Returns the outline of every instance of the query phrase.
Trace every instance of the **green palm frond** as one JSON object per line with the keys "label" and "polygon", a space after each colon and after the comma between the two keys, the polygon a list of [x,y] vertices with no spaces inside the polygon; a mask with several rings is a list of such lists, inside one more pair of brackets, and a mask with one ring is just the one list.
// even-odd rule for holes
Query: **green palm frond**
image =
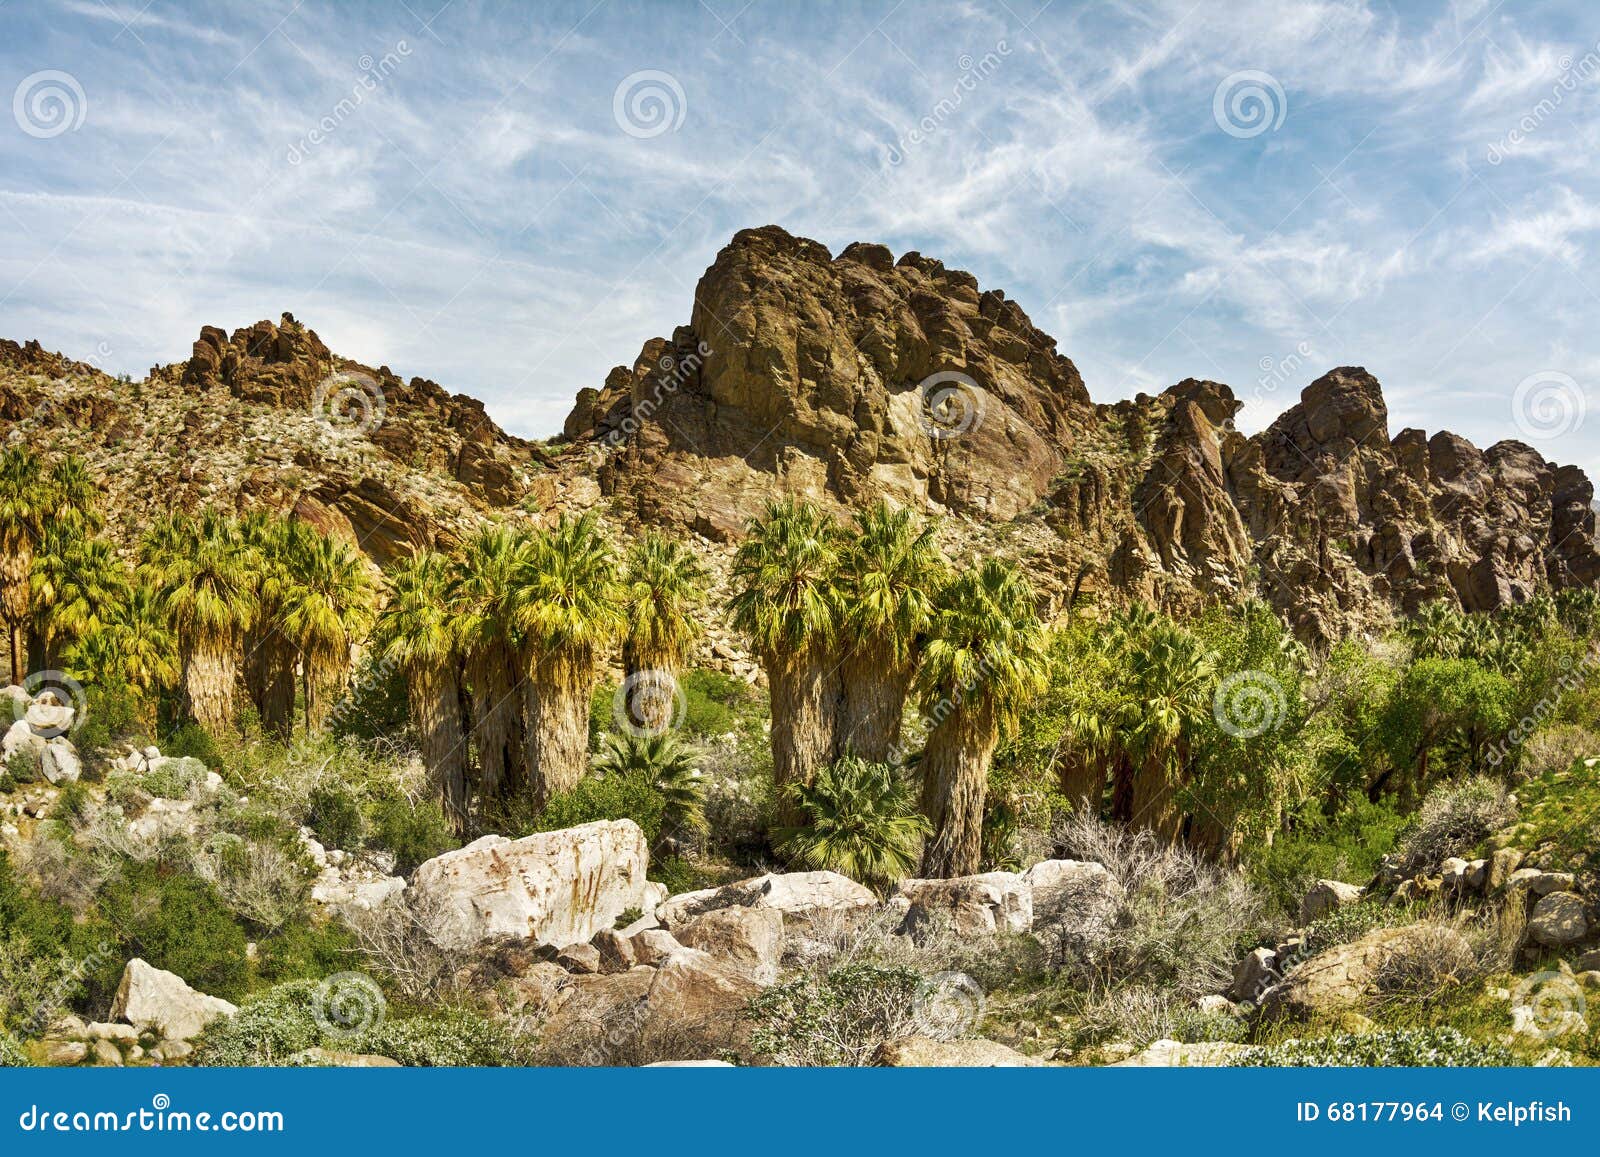
{"label": "green palm frond", "polygon": [[778,849],[797,863],[812,869],[839,872],[881,891],[912,873],[931,825],[916,809],[910,790],[888,765],[873,763],[851,756],[820,769],[812,785],[794,783],[788,789],[804,821],[800,825],[782,830],[778,835]]}

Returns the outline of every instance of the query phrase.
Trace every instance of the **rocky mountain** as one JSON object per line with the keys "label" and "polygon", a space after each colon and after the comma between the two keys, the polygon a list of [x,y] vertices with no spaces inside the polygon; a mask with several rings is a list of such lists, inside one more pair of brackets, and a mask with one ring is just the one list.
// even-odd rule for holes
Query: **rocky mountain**
{"label": "rocky mountain", "polygon": [[[938,515],[945,548],[960,557],[1000,552],[1023,561],[1058,612],[1072,599],[1114,602],[1140,598],[1178,612],[1254,594],[1268,599],[1308,641],[1325,642],[1443,598],[1484,611],[1546,591],[1600,582],[1592,485],[1578,467],[1556,465],[1516,440],[1481,450],[1451,433],[1390,432],[1380,384],[1360,367],[1327,371],[1266,431],[1247,438],[1231,425],[1241,405],[1226,384],[1192,379],[1126,402],[1094,404],[1075,366],[1012,300],[931,258],[857,242],[837,254],[771,225],[738,233],[699,280],[688,324],[649,342],[597,389],[581,389],[561,437],[541,444],[506,435],[475,399],[339,357],[289,314],[231,332],[205,326],[189,357],[130,382],[38,347],[0,341],[0,427],[8,438],[84,454],[105,482],[108,504],[128,541],[159,512],[209,503],[280,510],[352,538],[381,566],[423,545],[448,546],[484,517],[549,520],[562,510],[596,509],[624,529],[653,523],[687,534],[721,576],[744,522],[774,495],[797,494],[845,510],[882,497]],[[709,642],[713,658],[741,661],[719,632]]]}

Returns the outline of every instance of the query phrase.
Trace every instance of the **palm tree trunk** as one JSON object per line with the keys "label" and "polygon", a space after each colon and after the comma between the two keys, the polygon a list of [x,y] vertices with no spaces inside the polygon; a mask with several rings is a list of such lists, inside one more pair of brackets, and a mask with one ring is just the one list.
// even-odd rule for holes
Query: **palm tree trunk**
{"label": "palm tree trunk", "polygon": [[879,643],[864,643],[851,652],[844,664],[840,720],[837,739],[838,754],[852,753],[871,762],[899,762],[902,718],[912,672],[910,664],[896,659],[893,648]]}
{"label": "palm tree trunk", "polygon": [[933,833],[924,847],[920,873],[924,878],[943,878],[975,874],[981,866],[983,816],[989,766],[999,738],[998,721],[990,704],[980,703],[952,711],[931,731],[922,756],[923,783],[921,808],[933,826]]}
{"label": "palm tree trunk", "polygon": [[453,664],[437,667],[418,664],[407,671],[408,699],[422,754],[436,798],[457,835],[465,833],[468,819],[466,748],[460,722],[459,679]]}
{"label": "palm tree trunk", "polygon": [[528,680],[524,699],[529,709],[527,728],[528,771],[535,807],[543,808],[553,796],[573,788],[582,780],[588,769],[589,711],[594,682],[592,663],[553,653],[539,660]]}
{"label": "palm tree trunk", "polygon": [[220,733],[232,726],[234,715],[234,694],[237,671],[231,637],[201,637],[193,641],[183,657],[182,678],[188,714],[205,730],[214,734]]}
{"label": "palm tree trunk", "polygon": [[473,694],[473,735],[480,765],[480,790],[484,799],[510,794],[521,782],[524,741],[521,731],[521,705],[512,656],[504,645],[497,644],[482,649],[472,656],[469,679]]}
{"label": "palm tree trunk", "polygon": [[1131,822],[1137,827],[1148,829],[1169,843],[1176,841],[1181,829],[1182,817],[1176,806],[1176,786],[1169,775],[1163,753],[1150,754],[1142,763],[1133,778]]}
{"label": "palm tree trunk", "polygon": [[25,539],[7,544],[12,548],[0,554],[0,614],[9,629],[10,639],[11,681],[19,686],[27,673],[24,639],[31,601],[29,579],[33,561],[32,544]]}
{"label": "palm tree trunk", "polygon": [[1075,810],[1096,817],[1100,816],[1107,778],[1107,765],[1104,759],[1094,754],[1071,751],[1062,757],[1058,770],[1058,784],[1060,792]]}
{"label": "palm tree trunk", "polygon": [[639,648],[626,640],[622,649],[624,685],[629,691],[625,699],[624,707],[630,726],[651,735],[663,734],[674,726],[678,691],[678,663],[675,657]]}
{"label": "palm tree trunk", "polygon": [[771,735],[779,826],[796,826],[800,817],[786,790],[791,783],[811,785],[817,769],[836,759],[839,679],[822,654],[807,651],[798,655],[768,656],[767,668],[771,705]]}

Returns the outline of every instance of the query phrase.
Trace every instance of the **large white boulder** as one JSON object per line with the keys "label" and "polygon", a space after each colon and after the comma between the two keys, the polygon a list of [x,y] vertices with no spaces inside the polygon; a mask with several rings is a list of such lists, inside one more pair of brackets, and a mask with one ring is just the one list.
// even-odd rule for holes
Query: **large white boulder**
{"label": "large white boulder", "polygon": [[824,912],[849,913],[873,909],[878,902],[872,892],[857,882],[837,873],[826,871],[789,873],[772,873],[716,888],[681,894],[670,898],[656,908],[656,917],[666,929],[674,930],[696,916],[717,909],[738,906],[776,909],[786,916],[803,922]]}
{"label": "large white boulder", "polygon": [[20,750],[29,750],[38,756],[42,756],[46,741],[35,733],[25,719],[18,719],[10,725],[0,742],[0,756],[8,759]]}
{"label": "large white boulder", "polygon": [[897,886],[896,894],[910,904],[904,921],[908,931],[933,923],[946,923],[961,936],[993,935],[998,932],[1026,933],[1032,928],[1034,920],[1032,889],[1021,875],[997,871],[947,879],[906,879]]}
{"label": "large white boulder", "polygon": [[201,1034],[209,1023],[221,1017],[232,1017],[238,1009],[230,1002],[196,991],[176,974],[158,969],[138,957],[127,963],[111,1008],[112,1020],[121,1020],[142,1029],[151,1029],[166,1040],[188,1040]]}
{"label": "large white boulder", "polygon": [[509,937],[561,948],[588,942],[598,931],[612,927],[623,912],[645,906],[648,850],[644,834],[632,820],[600,821],[514,840],[488,835],[465,847],[429,860],[416,869],[409,891],[412,903],[426,909],[435,935],[447,946],[462,947]]}

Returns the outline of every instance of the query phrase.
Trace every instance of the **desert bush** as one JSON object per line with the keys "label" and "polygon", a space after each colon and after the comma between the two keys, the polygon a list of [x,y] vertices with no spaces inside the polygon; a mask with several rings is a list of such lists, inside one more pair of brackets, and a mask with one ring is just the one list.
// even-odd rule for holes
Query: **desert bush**
{"label": "desert bush", "polygon": [[358,955],[353,938],[345,926],[337,920],[315,920],[305,914],[301,914],[259,942],[256,971],[259,979],[271,985],[297,979],[322,977],[349,969]]}
{"label": "desert bush", "polygon": [[1412,824],[1401,837],[1399,855],[1409,871],[1430,870],[1446,858],[1471,852],[1493,832],[1511,822],[1515,814],[1504,785],[1484,777],[1471,778],[1437,785],[1425,798]]}
{"label": "desert bush", "polygon": [[400,794],[393,794],[378,800],[372,807],[370,844],[387,850],[395,856],[395,872],[408,874],[423,862],[459,846],[448,821],[441,808],[430,799],[411,800]]}
{"label": "desert bush", "polygon": [[1179,998],[1194,998],[1226,988],[1240,954],[1276,934],[1267,899],[1241,872],[1220,866],[1181,846],[1165,844],[1148,831],[1106,824],[1091,816],[1076,814],[1061,822],[1055,834],[1056,856],[1102,863],[1125,891],[1121,911],[1105,930],[1104,943],[1068,945],[1064,968],[1092,986],[1108,989],[1134,981],[1169,986]]}
{"label": "desert bush", "polygon": [[1342,1034],[1294,1040],[1247,1050],[1231,1063],[1246,1067],[1501,1067],[1517,1063],[1511,1051],[1501,1044],[1477,1041],[1452,1028],[1379,1030],[1362,1034]]}
{"label": "desert bush", "polygon": [[1492,934],[1471,925],[1464,926],[1440,920],[1421,921],[1385,956],[1374,977],[1374,987],[1380,1003],[1406,1003],[1432,1005],[1452,993],[1481,982],[1508,961],[1501,952]]}
{"label": "desert bush", "polygon": [[1259,888],[1265,890],[1283,913],[1292,920],[1305,893],[1319,878],[1364,882],[1374,877],[1381,859],[1392,851],[1408,820],[1387,800],[1372,804],[1363,795],[1347,803],[1332,820],[1317,813],[1271,842],[1248,849],[1245,855],[1246,871]]}
{"label": "desert bush", "polygon": [[403,1019],[383,1021],[342,1046],[345,1050],[379,1054],[413,1067],[492,1067],[531,1064],[534,1054],[533,1043],[511,1032],[505,1027],[469,1011],[454,1009]]}
{"label": "desert bush", "polygon": [[180,800],[189,798],[198,786],[204,782],[209,769],[203,761],[197,758],[185,756],[171,759],[141,776],[137,780],[138,786],[151,795],[167,799]]}
{"label": "desert bush", "polygon": [[229,833],[221,833],[208,840],[204,850],[193,858],[192,869],[199,878],[211,883],[230,910],[250,923],[259,933],[270,935],[286,925],[303,910],[311,883],[309,859],[297,849],[289,851],[280,842],[251,840]]}
{"label": "desert bush", "polygon": [[786,936],[784,958],[798,968],[819,976],[841,969],[861,965],[892,969],[908,969],[924,976],[942,973],[963,973],[988,991],[1042,976],[1047,970],[1044,950],[1032,936],[1008,934],[981,937],[961,936],[948,919],[936,916],[920,924],[915,937],[897,934],[903,915],[894,909],[880,908],[867,914],[827,911],[815,913],[805,931]]}
{"label": "desert bush", "polygon": [[205,880],[152,863],[131,863],[103,889],[99,907],[123,944],[126,957],[141,956],[155,967],[176,973],[201,991],[235,1000],[247,989],[246,935],[215,888]]}
{"label": "desert bush", "polygon": [[1600,736],[1584,727],[1571,724],[1557,724],[1535,732],[1521,747],[1519,771],[1522,777],[1535,779],[1565,770],[1576,760],[1600,753]]}
{"label": "desert bush", "polygon": [[6,759],[6,771],[16,784],[34,784],[42,779],[41,757],[37,752],[28,747],[20,747]]}
{"label": "desert bush", "polygon": [[1202,1012],[1191,1002],[1176,998],[1172,993],[1143,985],[1133,985],[1090,996],[1077,1008],[1075,1021],[1067,1038],[1068,1046],[1076,1049],[1116,1041],[1128,1042],[1141,1050],[1157,1040],[1167,1039],[1188,1043],[1207,1041],[1242,1041],[1247,1034],[1248,1024],[1244,1019],[1224,1013]]}
{"label": "desert bush", "polygon": [[355,849],[360,847],[365,827],[360,801],[352,791],[338,784],[323,783],[314,788],[309,798],[306,822],[320,842],[331,849]]}
{"label": "desert bush", "polygon": [[1362,900],[1333,910],[1311,922],[1303,931],[1303,940],[1308,952],[1318,952],[1357,940],[1374,929],[1410,923],[1416,918],[1412,907],[1396,907],[1374,900]]}
{"label": "desert bush", "polygon": [[598,820],[632,819],[643,831],[647,840],[654,843],[661,830],[665,801],[648,773],[637,771],[586,778],[569,791],[556,795],[519,836],[530,832],[559,830]]}
{"label": "desert bush", "polygon": [[17,1040],[8,1033],[0,1030],[0,1068],[10,1068],[29,1067],[29,1062]]}
{"label": "desert bush", "polygon": [[315,980],[301,980],[286,983],[243,1000],[235,1016],[212,1023],[193,1056],[197,1065],[239,1067],[284,1064],[293,1056],[319,1044],[323,1034],[315,1012],[319,985]]}
{"label": "desert bush", "polygon": [[751,1000],[747,1014],[754,1023],[750,1044],[753,1054],[775,1064],[787,1066],[861,1066],[870,1062],[879,1045],[917,1032],[917,1001],[925,980],[915,969],[851,963],[822,974],[802,974],[762,992]]}
{"label": "desert bush", "polygon": [[348,922],[355,950],[368,966],[402,998],[422,1005],[458,994],[457,974],[471,961],[471,950],[446,947],[452,914],[441,908],[416,901],[384,906],[381,910],[353,913]]}

